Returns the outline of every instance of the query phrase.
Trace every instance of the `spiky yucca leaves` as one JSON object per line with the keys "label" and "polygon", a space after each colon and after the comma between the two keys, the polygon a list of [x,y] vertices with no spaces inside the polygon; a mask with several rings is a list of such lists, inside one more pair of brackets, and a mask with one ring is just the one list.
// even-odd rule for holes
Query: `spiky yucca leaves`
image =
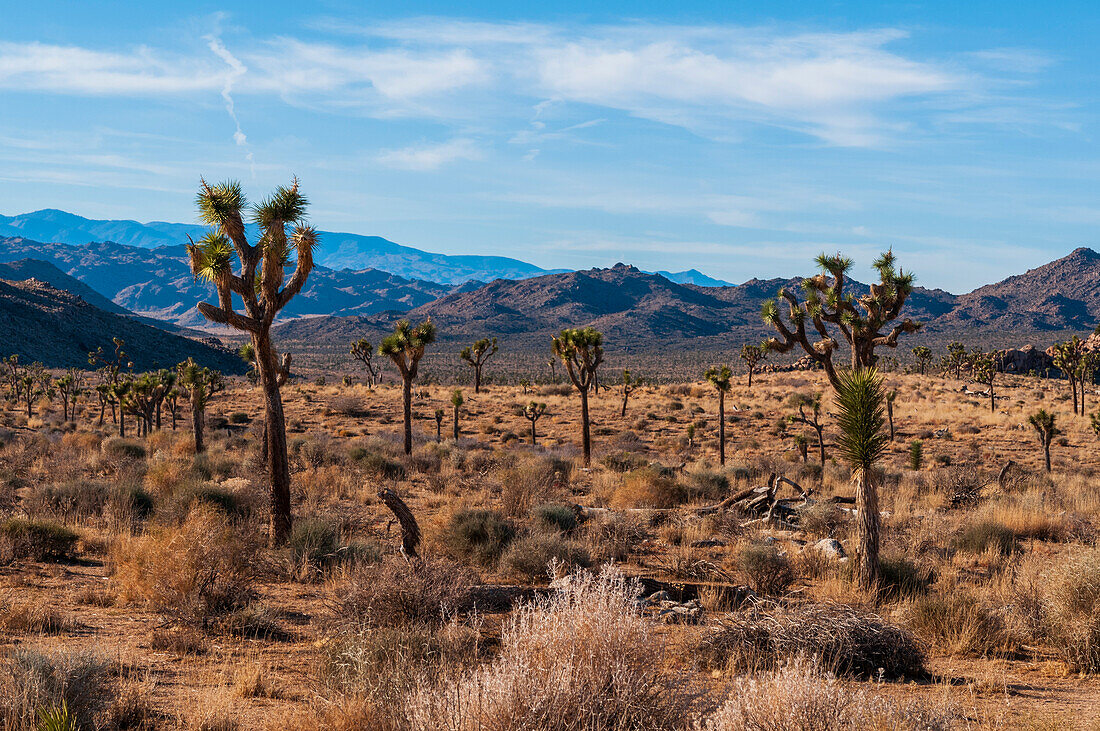
{"label": "spiky yucca leaves", "polygon": [[482,369],[486,361],[498,351],[497,337],[480,339],[470,346],[464,347],[460,353],[461,359],[468,363],[474,370],[475,378],[475,394],[480,392],[480,388]]}
{"label": "spiky yucca leaves", "polygon": [[874,468],[887,449],[889,437],[885,429],[884,405],[886,398],[881,375],[874,368],[839,372],[835,400],[839,433],[836,446],[838,455],[849,464],[856,493],[857,517],[859,544],[857,575],[859,584],[867,589],[877,584],[879,564],[880,519],[877,485]]}
{"label": "spiky yucca leaves", "polygon": [[[921,325],[907,318],[884,334],[881,329],[897,318],[913,288],[913,274],[897,269],[893,251],[886,251],[873,264],[880,276],[880,283],[871,285],[869,294],[856,298],[846,291],[847,275],[853,261],[838,254],[834,256],[819,255],[816,262],[822,272],[801,282],[805,300],[801,302],[796,294],[786,289],[781,289],[776,299],[767,301],[761,310],[764,321],[776,329],[780,337],[773,337],[766,341],[770,350],[786,354],[798,344],[811,359],[822,366],[835,389],[840,381],[832,359],[839,343],[830,332],[830,326],[840,332],[851,348],[851,368],[855,370],[873,367],[877,359],[873,351],[879,346],[895,348],[900,334],[916,332]],[[788,307],[786,323],[780,309],[780,301],[785,301]],[[812,325],[816,335],[808,333],[808,325]]]}
{"label": "spiky yucca leaves", "polygon": [[582,449],[585,466],[591,465],[591,447],[588,391],[596,381],[598,368],[603,359],[603,334],[591,327],[564,329],[552,341],[552,353],[562,361],[572,382],[580,394],[582,410]]}
{"label": "spiky yucca leaves", "polygon": [[436,328],[429,318],[415,327],[407,320],[400,320],[395,326],[393,332],[382,340],[378,350],[379,355],[387,356],[394,362],[402,378],[403,390],[404,436],[404,450],[407,455],[412,453],[412,384],[417,375],[419,364],[428,346],[435,341],[437,333]]}
{"label": "spiky yucca leaves", "polygon": [[1054,413],[1048,412],[1044,409],[1040,409],[1039,411],[1029,416],[1029,422],[1038,434],[1041,445],[1044,450],[1045,468],[1048,473],[1051,472],[1051,463],[1050,448],[1054,437],[1061,433],[1056,426],[1056,418]]}
{"label": "spiky yucca leaves", "polygon": [[725,412],[724,407],[725,397],[731,388],[732,370],[726,365],[710,367],[703,375],[717,390],[719,397],[719,442],[720,464],[725,465],[726,458],[725,443]]}
{"label": "spiky yucca leaves", "polygon": [[[317,243],[316,231],[304,222],[308,203],[295,178],[291,185],[277,187],[271,196],[257,204],[249,205],[238,182],[234,181],[211,185],[202,179],[196,201],[201,221],[213,229],[210,233],[188,246],[193,274],[214,284],[218,305],[200,301],[197,308],[209,321],[230,326],[251,335],[258,379],[265,391],[265,441],[271,503],[270,535],[272,544],[277,545],[286,541],[292,525],[289,462],[280,387],[290,366],[281,370],[270,335],[271,326],[277,314],[304,286],[313,268],[313,253]],[[254,243],[248,241],[244,222],[246,215],[259,227],[260,235]],[[293,254],[295,260],[293,272],[288,280],[285,273]],[[235,311],[234,294],[243,302],[244,312]],[[237,259],[237,271],[233,267],[233,253]]]}
{"label": "spiky yucca leaves", "polygon": [[751,388],[754,374],[759,363],[766,359],[769,349],[767,341],[760,344],[744,344],[741,349],[739,357],[745,362],[748,376],[748,387]]}
{"label": "spiky yucca leaves", "polygon": [[523,416],[531,422],[531,442],[532,446],[536,445],[537,438],[536,431],[536,421],[546,413],[547,408],[547,404],[532,401],[521,409]]}

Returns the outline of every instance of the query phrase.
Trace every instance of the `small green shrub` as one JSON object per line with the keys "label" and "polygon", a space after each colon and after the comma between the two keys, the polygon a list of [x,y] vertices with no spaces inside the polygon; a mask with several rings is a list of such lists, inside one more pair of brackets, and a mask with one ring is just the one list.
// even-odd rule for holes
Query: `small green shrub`
{"label": "small green shrub", "polygon": [[54,521],[16,518],[10,518],[0,523],[0,563],[21,559],[40,560],[61,560],[70,559],[79,535],[67,527]]}
{"label": "small green shrub", "polygon": [[228,419],[231,424],[246,424],[251,421],[251,417],[245,412],[234,412],[229,415]]}
{"label": "small green shrub", "polygon": [[796,577],[790,560],[773,545],[762,543],[751,543],[742,547],[737,556],[738,567],[749,585],[754,591],[766,595],[779,595],[785,593]]}
{"label": "small green shrub", "polygon": [[569,505],[549,503],[538,506],[532,510],[532,516],[537,526],[549,528],[564,533],[570,533],[578,526],[578,519],[576,511]]}
{"label": "small green shrub", "polygon": [[569,571],[590,566],[591,562],[588,552],[580,545],[565,538],[557,532],[536,531],[512,541],[501,558],[501,566],[506,571],[529,580],[549,580],[548,569],[552,562],[561,565]]}
{"label": "small green shrub", "polygon": [[288,546],[294,565],[304,565],[310,569],[319,572],[339,558],[337,552],[340,547],[340,538],[338,529],[330,521],[314,518],[295,520],[288,542]]}
{"label": "small green shrub", "polygon": [[145,447],[139,443],[116,437],[112,437],[104,441],[102,445],[102,450],[105,456],[114,461],[121,462],[134,462],[144,460],[147,453]]}
{"label": "small green shrub", "polygon": [[456,559],[469,561],[485,567],[491,567],[495,565],[515,535],[514,526],[495,512],[486,510],[462,510],[453,514],[444,528],[440,537],[442,545],[447,554]]}
{"label": "small green shrub", "polygon": [[400,480],[406,477],[406,469],[402,464],[393,460],[378,452],[371,451],[362,447],[353,447],[349,452],[349,456],[368,474],[378,479],[393,480]]}
{"label": "small green shrub", "polygon": [[915,471],[921,469],[923,462],[923,442],[919,439],[911,441],[908,454],[908,464],[910,469]]}
{"label": "small green shrub", "polygon": [[909,597],[927,594],[935,578],[932,570],[917,564],[902,555],[881,556],[879,563],[879,587],[884,597],[891,598]]}

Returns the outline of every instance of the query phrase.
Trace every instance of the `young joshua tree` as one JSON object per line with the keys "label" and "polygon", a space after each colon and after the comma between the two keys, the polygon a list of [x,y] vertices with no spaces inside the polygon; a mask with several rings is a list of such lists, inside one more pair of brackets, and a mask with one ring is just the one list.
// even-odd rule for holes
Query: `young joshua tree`
{"label": "young joshua tree", "polygon": [[629,397],[636,389],[644,384],[644,380],[640,377],[632,377],[630,371],[624,369],[619,384],[620,391],[622,398],[621,413],[621,417],[625,417],[627,409]]}
{"label": "young joshua tree", "polygon": [[353,342],[350,347],[350,353],[354,358],[362,363],[367,372],[366,385],[371,388],[378,383],[381,375],[381,364],[375,365],[373,361],[374,350],[372,345],[367,339],[360,339]]}
{"label": "young joshua tree", "polygon": [[388,356],[395,364],[402,378],[404,427],[404,451],[407,455],[412,453],[412,384],[417,375],[420,361],[424,355],[426,347],[436,340],[436,326],[428,319],[413,328],[408,320],[401,320],[394,326],[394,332],[383,339],[378,350],[379,355]]}
{"label": "young joshua tree", "polygon": [[211,369],[199,366],[192,358],[177,365],[179,389],[189,400],[191,409],[195,454],[205,452],[204,430],[205,426],[205,408],[214,394],[224,389],[225,385],[220,373]]}
{"label": "young joshua tree", "polygon": [[66,373],[57,379],[54,385],[62,400],[64,421],[75,421],[75,416],[77,400],[84,390],[83,372],[73,368],[69,368]]}
{"label": "young joshua tree", "polygon": [[732,370],[726,365],[710,367],[704,374],[705,379],[709,381],[717,390],[719,398],[719,446],[720,464],[725,465],[726,458],[725,439],[725,397],[731,388]]}
{"label": "young joshua tree", "polygon": [[[803,281],[804,302],[787,289],[780,290],[778,297],[765,303],[762,312],[764,321],[776,329],[779,335],[766,341],[770,350],[786,354],[798,344],[812,360],[823,367],[834,389],[841,383],[833,359],[839,343],[830,332],[830,326],[839,331],[851,348],[851,368],[855,370],[873,367],[878,359],[873,350],[880,346],[896,348],[900,334],[916,332],[921,325],[907,318],[884,334],[882,329],[898,317],[912,289],[913,275],[895,268],[895,255],[889,250],[873,262],[881,281],[871,285],[869,294],[855,298],[846,291],[847,275],[853,261],[839,255],[832,256],[820,255],[816,261],[822,273]],[[786,322],[780,311],[780,301],[785,301],[788,307]],[[816,335],[808,334],[807,325],[812,325]]]}
{"label": "young joshua tree", "polygon": [[956,340],[947,345],[947,355],[942,359],[943,370],[946,372],[953,372],[956,379],[960,379],[963,369],[967,366],[968,357],[966,349],[964,345]]}
{"label": "young joshua tree", "polygon": [[588,393],[596,379],[597,370],[603,359],[602,334],[591,327],[564,329],[553,340],[552,346],[554,355],[564,363],[570,379],[580,394],[581,399],[582,445],[583,458],[585,466],[591,465],[591,447]]}
{"label": "young joshua tree", "polygon": [[990,401],[990,408],[991,412],[995,412],[995,400],[994,385],[997,372],[996,362],[994,354],[989,354],[978,352],[972,356],[970,369],[975,380],[987,387]]}
{"label": "young joshua tree", "polygon": [[460,435],[460,430],[459,421],[461,408],[464,402],[462,390],[455,388],[452,393],[451,400],[453,415],[453,439],[457,442]]}
{"label": "young joshua tree", "polygon": [[768,353],[769,347],[766,342],[761,344],[744,344],[741,349],[740,354],[740,359],[745,361],[748,379],[748,387],[751,388],[754,374],[759,363],[766,359]]}
{"label": "young joshua tree", "polygon": [[925,346],[918,346],[911,349],[916,361],[918,373],[921,375],[925,375],[927,367],[933,356],[931,349]]}
{"label": "young joshua tree", "polygon": [[462,349],[459,356],[473,368],[475,379],[475,394],[480,393],[480,387],[483,367],[487,360],[498,351],[497,337],[480,339],[471,345]]}
{"label": "young joshua tree", "polygon": [[1095,352],[1086,352],[1082,358],[1078,370],[1078,380],[1080,384],[1080,396],[1079,411],[1080,415],[1084,416],[1086,411],[1086,386],[1094,382],[1095,376],[1098,369],[1100,369],[1100,356]]}
{"label": "young joshua tree", "polygon": [[879,568],[880,519],[877,478],[873,468],[886,451],[889,439],[885,432],[884,405],[885,398],[882,377],[873,369],[859,369],[839,373],[839,386],[836,391],[837,423],[839,430],[837,449],[841,457],[849,464],[856,494],[857,524],[859,544],[857,571],[858,584],[864,588],[873,588],[877,584]]}
{"label": "young joshua tree", "polygon": [[1055,414],[1048,412],[1044,409],[1041,409],[1037,412],[1029,416],[1029,422],[1038,434],[1041,445],[1044,451],[1045,469],[1048,473],[1051,472],[1051,464],[1050,447],[1054,437],[1061,433],[1055,424]]}
{"label": "young joshua tree", "polygon": [[885,401],[888,424],[889,424],[889,438],[891,442],[894,441],[895,437],[894,421],[893,416],[894,405],[897,395],[897,389],[893,389],[885,394]]}
{"label": "young joshua tree", "polygon": [[1069,340],[1055,345],[1053,363],[1067,378],[1071,387],[1074,415],[1084,412],[1080,407],[1080,402],[1078,394],[1078,383],[1082,370],[1082,364],[1086,354],[1083,341],[1077,335]]}
{"label": "young joshua tree", "polygon": [[536,423],[539,418],[545,414],[547,407],[546,403],[539,403],[532,401],[522,409],[523,416],[531,422],[531,446],[536,445],[537,436],[536,433]]}
{"label": "young joshua tree", "polygon": [[[815,430],[818,442],[820,460],[821,466],[825,465],[825,447],[823,439],[823,430],[824,426],[820,419],[822,404],[822,394],[818,393],[810,397],[803,394],[794,394],[791,398],[793,405],[797,405],[799,411],[798,415],[789,415],[786,420],[791,423],[800,423],[811,427]],[[808,416],[805,410],[807,406],[811,409]]]}
{"label": "young joshua tree", "polygon": [[[279,186],[268,199],[249,207],[238,182],[229,182],[211,186],[203,179],[197,200],[201,221],[214,229],[199,241],[188,246],[193,274],[214,284],[218,305],[200,301],[196,308],[211,322],[227,325],[249,334],[264,397],[264,425],[268,451],[267,466],[271,506],[270,540],[273,545],[284,544],[292,527],[289,460],[277,354],[271,336],[271,328],[276,316],[304,287],[313,268],[313,251],[318,242],[315,230],[305,224],[308,203],[295,179],[290,186]],[[243,217],[249,213],[261,233],[254,244],[247,239]],[[294,252],[294,271],[287,280],[286,271]],[[244,313],[235,309],[234,295],[243,303]],[[232,264],[235,252],[239,269],[235,272]]]}
{"label": "young joshua tree", "polygon": [[177,428],[177,422],[179,411],[179,397],[183,394],[180,388],[174,386],[166,392],[164,402],[171,418],[171,427],[174,432]]}

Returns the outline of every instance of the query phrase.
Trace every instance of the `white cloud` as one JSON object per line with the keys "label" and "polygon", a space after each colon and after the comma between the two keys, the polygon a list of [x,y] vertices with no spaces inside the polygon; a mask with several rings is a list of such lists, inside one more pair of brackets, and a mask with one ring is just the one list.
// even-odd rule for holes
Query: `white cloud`
{"label": "white cloud", "polygon": [[464,138],[457,138],[440,144],[407,147],[402,149],[390,150],[385,151],[378,156],[378,162],[393,168],[416,171],[431,171],[458,160],[477,160],[482,158],[482,152],[473,140]]}

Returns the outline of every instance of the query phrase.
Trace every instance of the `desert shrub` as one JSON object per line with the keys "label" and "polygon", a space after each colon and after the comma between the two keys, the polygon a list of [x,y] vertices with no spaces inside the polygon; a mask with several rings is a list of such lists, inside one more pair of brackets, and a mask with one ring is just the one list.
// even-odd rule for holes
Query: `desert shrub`
{"label": "desert shrub", "polygon": [[649,462],[643,456],[627,451],[623,451],[610,454],[604,457],[603,463],[610,471],[621,473],[626,473],[634,470],[643,469],[648,466]]}
{"label": "desert shrub", "polygon": [[468,568],[447,559],[426,559],[419,567],[402,560],[392,560],[373,565],[360,564],[350,570],[343,590],[333,606],[334,623],[339,628],[365,627],[400,627],[414,625],[438,627],[457,614],[473,608],[474,588],[479,582],[478,576]]}
{"label": "desert shrub", "polygon": [[256,540],[233,527],[224,517],[208,506],[196,505],[179,527],[158,527],[146,535],[117,541],[111,548],[111,561],[113,566],[112,587],[121,600],[141,602],[181,623],[206,627],[209,621],[248,605],[254,595],[252,581],[259,552]]}
{"label": "desert shrub", "polygon": [[465,509],[453,514],[441,531],[439,538],[444,551],[453,558],[471,562],[487,567],[494,566],[515,535],[515,528],[511,523],[495,512],[487,510]]}
{"label": "desert shrub", "polygon": [[600,562],[613,561],[625,561],[649,536],[649,531],[644,521],[639,517],[626,514],[616,514],[612,513],[597,519],[587,521],[584,525],[584,536],[593,558]]}
{"label": "desert shrub", "polygon": [[0,564],[20,559],[41,560],[69,560],[79,536],[76,532],[55,521],[14,518],[10,518],[0,523]]}
{"label": "desert shrub", "polygon": [[700,469],[688,472],[686,476],[686,491],[688,499],[711,500],[716,500],[728,497],[730,486],[729,478],[720,472]]}
{"label": "desert shrub", "polygon": [[980,554],[990,550],[1005,556],[1012,554],[1017,548],[1015,533],[1002,523],[988,520],[984,520],[963,527],[953,540],[952,544],[954,548],[971,553]]}
{"label": "desert shrub", "polygon": [[722,707],[697,727],[697,731],[779,731],[785,729],[804,731],[862,731],[866,729],[910,729],[914,731],[948,731],[953,725],[955,714],[950,706],[915,700],[900,703],[896,698],[879,697],[868,687],[849,688],[839,683],[834,675],[827,672],[818,660],[799,657],[790,663],[760,676],[750,676],[735,679]]}
{"label": "desert shrub", "polygon": [[173,522],[181,522],[197,504],[213,508],[228,518],[243,518],[248,512],[247,502],[243,500],[234,492],[224,487],[207,483],[203,484],[190,483],[173,492],[170,500],[163,505],[165,516]]}
{"label": "desert shrub", "polygon": [[517,516],[526,514],[533,504],[561,498],[562,490],[568,483],[570,468],[558,460],[540,459],[524,459],[513,466],[500,471],[501,493],[500,497],[502,510],[506,515]]}
{"label": "desert shrub", "polygon": [[429,444],[414,450],[413,454],[406,458],[406,462],[410,468],[419,473],[426,474],[434,474],[440,471],[442,464],[442,453],[437,449],[435,444]]}
{"label": "desert shrub", "polygon": [[820,537],[831,537],[835,536],[839,528],[848,522],[848,517],[837,505],[826,501],[817,501],[799,512],[799,527],[808,534]]}
{"label": "desert shrub", "polygon": [[652,508],[665,509],[672,508],[683,502],[686,496],[684,488],[674,478],[662,475],[656,470],[647,468],[640,470],[636,470],[625,475],[622,482],[616,489],[611,501],[612,506],[618,508]]}
{"label": "desert shrub", "polygon": [[29,648],[15,650],[0,662],[0,727],[14,731],[36,731],[49,727],[42,723],[45,719],[68,720],[69,729],[107,728],[112,722],[112,708],[116,690],[107,662],[91,654],[64,653],[48,654]]}
{"label": "desert shrub", "polygon": [[311,574],[317,574],[339,558],[337,552],[340,547],[340,538],[338,528],[331,521],[315,518],[304,518],[294,522],[288,541],[288,546],[292,564]]}
{"label": "desert shrub", "polygon": [[13,601],[4,598],[0,602],[0,629],[15,633],[58,634],[73,629],[76,624],[62,616],[53,605],[37,601]]}
{"label": "desert shrub", "polygon": [[353,447],[349,452],[349,456],[369,475],[377,479],[394,480],[400,480],[405,478],[406,472],[405,467],[400,463],[379,452],[369,450],[363,447]]}
{"label": "desert shrub", "polygon": [[910,632],[887,622],[877,615],[839,604],[808,604],[785,607],[781,605],[761,602],[744,613],[729,615],[698,645],[698,656],[705,665],[737,672],[749,672],[773,669],[783,662],[799,656],[819,657],[826,668],[833,672],[863,676],[875,676],[880,670],[891,677],[914,677],[924,673],[924,651]]}
{"label": "desert shrub", "polygon": [[120,463],[130,463],[144,460],[146,456],[146,449],[142,444],[118,437],[111,437],[103,442],[101,448],[105,457],[112,461]]}
{"label": "desert shrub", "polygon": [[58,484],[39,484],[24,498],[23,505],[28,514],[49,516],[64,520],[84,519],[101,513],[108,498],[108,489],[103,483],[85,480]]}
{"label": "desert shrub", "polygon": [[133,484],[122,483],[117,485],[111,490],[108,500],[108,509],[115,517],[125,517],[138,520],[144,520],[152,514],[155,504],[153,497],[140,486]]}
{"label": "desert shrub", "polygon": [[915,599],[904,611],[905,624],[921,638],[933,646],[950,653],[977,656],[984,656],[1009,650],[1013,644],[1005,625],[1003,617],[986,606],[970,593],[955,589],[939,594],[929,594]]}
{"label": "desert shrub", "polygon": [[229,415],[228,420],[231,424],[237,424],[237,425],[250,423],[251,419],[250,415],[247,412],[233,412]]}
{"label": "desert shrub", "polygon": [[796,577],[790,560],[773,545],[765,543],[749,543],[741,548],[737,557],[738,568],[751,588],[758,593],[771,596],[785,593]]}
{"label": "desert shrub", "polygon": [[549,576],[548,572],[550,564],[560,565],[569,570],[588,567],[591,562],[588,552],[576,542],[564,538],[560,533],[541,530],[537,530],[512,541],[501,558],[501,566],[505,571],[530,580],[548,580]]}
{"label": "desert shrub", "polygon": [[1048,633],[1069,666],[1076,671],[1096,673],[1100,671],[1100,548],[1094,547],[1079,551],[1061,562],[1051,575],[1043,608],[1049,626]]}
{"label": "desert shrub", "polygon": [[578,518],[577,513],[571,505],[548,503],[535,507],[531,514],[537,526],[548,528],[564,533],[570,533],[578,526]]}
{"label": "desert shrub", "polygon": [[[883,598],[894,598],[918,596],[927,593],[934,579],[934,575],[931,569],[916,563],[902,555],[888,555],[880,558],[879,565],[879,589]],[[849,566],[849,572],[854,567]]]}
{"label": "desert shrub", "polygon": [[636,603],[637,587],[610,568],[597,575],[577,573],[558,583],[559,592],[550,599],[521,607],[513,613],[504,631],[499,654],[491,663],[421,689],[410,701],[408,714],[413,728],[438,729],[509,728],[604,731],[619,729],[651,730],[684,728],[698,711],[702,694],[692,686],[688,675],[670,668],[662,661],[663,646]]}

